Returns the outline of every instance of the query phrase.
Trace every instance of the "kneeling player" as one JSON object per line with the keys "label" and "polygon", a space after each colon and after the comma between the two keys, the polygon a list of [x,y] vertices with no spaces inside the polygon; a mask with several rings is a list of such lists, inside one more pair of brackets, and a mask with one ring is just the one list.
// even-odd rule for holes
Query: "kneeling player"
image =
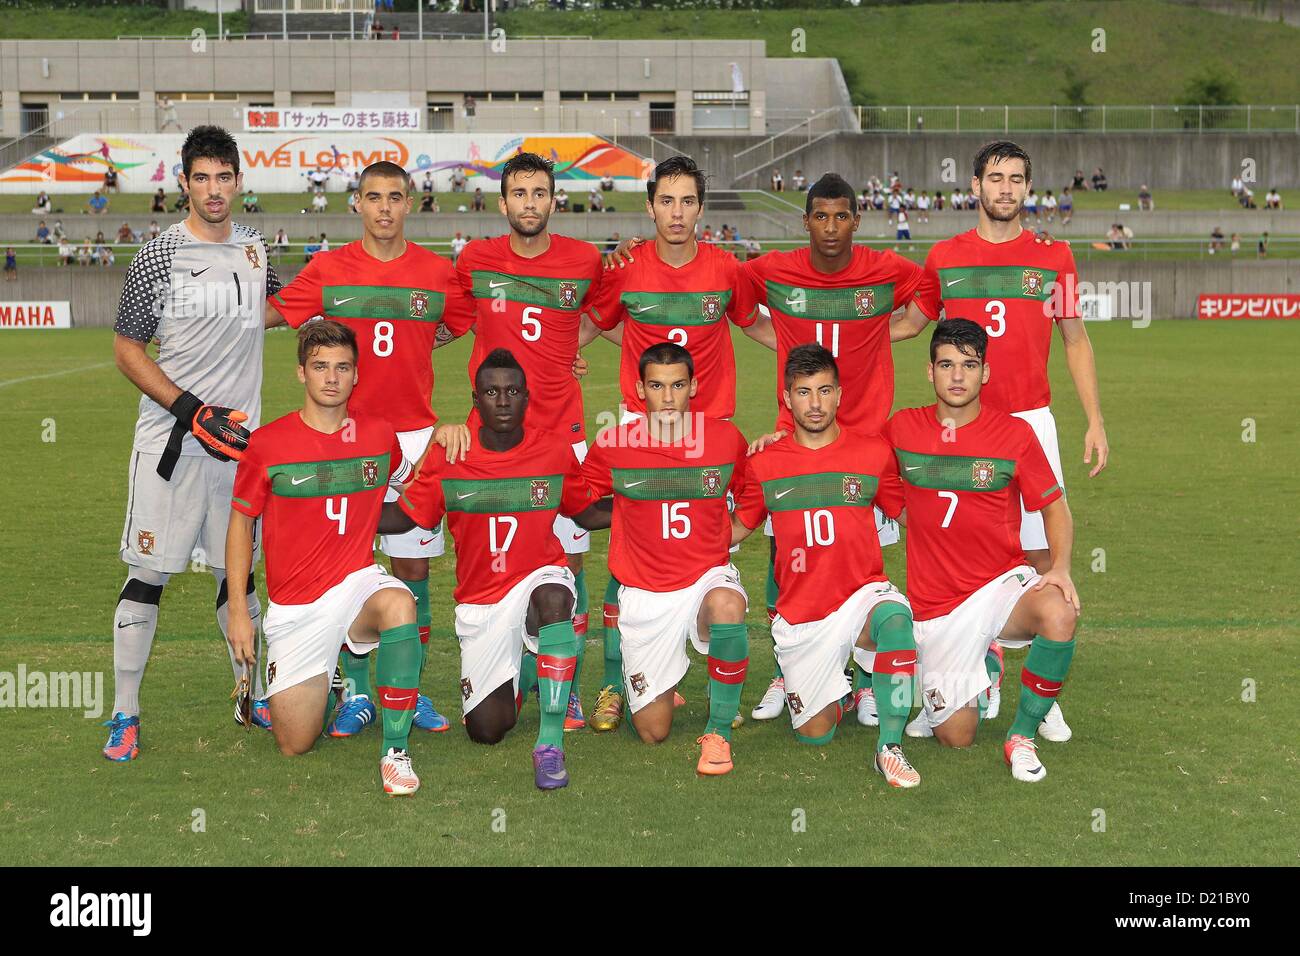
{"label": "kneeling player", "polygon": [[912,681],[916,658],[910,605],[885,575],[872,505],[896,520],[904,499],[891,447],[877,435],[865,435],[842,429],[835,419],[842,394],[833,353],[814,342],[792,348],[785,362],[783,400],[793,419],[793,432],[747,460],[744,490],[733,517],[733,541],[743,540],[771,514],[777,551],[776,574],[780,592],[772,634],[795,735],[801,742],[820,745],[830,741],[843,714],[841,702],[852,690],[843,670],[850,654],[871,677],[879,716],[879,735],[874,764],[892,787],[917,787],[921,779],[902,752],[901,739],[912,701]]}
{"label": "kneeling player", "polygon": [[689,666],[684,644],[688,640],[708,659],[710,703],[697,772],[710,775],[726,774],[733,768],[729,743],[748,663],[747,597],[729,557],[731,532],[726,493],[741,491],[747,445],[741,433],[729,422],[689,413],[698,386],[690,353],[679,345],[665,342],[647,348],[639,360],[637,390],[648,416],[601,432],[582,469],[596,495],[614,495],[609,556],[610,572],[619,581],[620,641],[626,695],[636,731],[646,743],[662,743],[671,730],[676,688]]}
{"label": "kneeling player", "polygon": [[[990,685],[984,656],[994,638],[1006,646],[1031,646],[1022,671],[1020,701],[1003,748],[1015,779],[1033,783],[1046,777],[1033,737],[1060,690],[1075,650],[1074,634],[1081,605],[1069,573],[1073,533],[1071,516],[1059,484],[1029,423],[980,404],[979,393],[991,372],[984,360],[988,339],[984,329],[967,319],[938,322],[931,340],[929,373],[938,404],[896,412],[883,433],[895,450],[904,487],[907,522],[907,582],[916,617],[915,636],[925,708],[908,734],[936,737],[943,746],[965,747],[974,741],[979,715],[978,698]],[[1032,510],[1041,510],[1050,552],[1050,568],[1040,576],[1029,563],[1020,542],[1020,501]]]}
{"label": "kneeling player", "polygon": [[[266,614],[267,686],[273,733],[283,755],[307,753],[321,734],[332,675],[342,647],[362,655],[379,646],[378,681],[383,713],[382,781],[385,793],[411,795],[420,787],[406,748],[417,691],[421,647],[410,590],[374,563],[373,543],[388,482],[405,480],[412,473],[390,424],[380,417],[349,417],[347,402],[356,378],[357,345],[354,331],[330,319],[304,325],[298,335],[298,379],[306,385],[304,407],[254,431],[237,471],[226,548],[227,567],[242,580],[251,569],[253,524],[263,517],[270,608]],[[253,629],[244,595],[230,595],[230,642],[238,660],[253,663]]]}
{"label": "kneeling player", "polygon": [[423,470],[398,501],[386,504],[379,530],[396,535],[415,527],[436,528],[445,513],[456,548],[456,629],[461,649],[461,688],[467,733],[476,743],[495,744],[515,725],[518,711],[531,687],[520,685],[521,662],[525,648],[535,656],[542,722],[533,754],[536,786],[551,790],[568,785],[563,750],[564,722],[579,650],[574,627],[575,579],[553,527],[557,513],[588,529],[609,527],[609,509],[596,504],[570,448],[547,431],[523,429],[529,395],[523,368],[507,349],[496,349],[487,355],[476,370],[473,400],[481,424],[473,435],[466,460],[452,464],[426,460]]}

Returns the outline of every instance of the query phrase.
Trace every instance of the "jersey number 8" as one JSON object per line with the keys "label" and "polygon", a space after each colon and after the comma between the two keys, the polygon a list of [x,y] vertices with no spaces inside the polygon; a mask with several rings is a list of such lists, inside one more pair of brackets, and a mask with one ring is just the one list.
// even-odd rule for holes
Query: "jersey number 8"
{"label": "jersey number 8", "polygon": [[386,357],[392,354],[394,327],[393,323],[388,321],[378,321],[374,328],[373,350],[375,355],[381,357]]}

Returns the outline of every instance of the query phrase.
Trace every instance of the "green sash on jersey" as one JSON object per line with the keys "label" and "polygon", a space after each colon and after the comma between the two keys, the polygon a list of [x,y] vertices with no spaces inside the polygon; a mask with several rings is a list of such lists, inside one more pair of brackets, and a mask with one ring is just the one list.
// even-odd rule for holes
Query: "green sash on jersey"
{"label": "green sash on jersey", "polygon": [[877,476],[852,474],[840,472],[827,472],[773,479],[762,482],[765,505],[769,512],[777,512],[848,506],[871,507],[878,484]]}
{"label": "green sash on jersey", "polygon": [[1050,290],[1058,275],[1057,271],[1025,266],[972,266],[938,269],[942,299],[946,300],[967,298],[982,299],[1024,299],[1047,300],[1050,296]]}
{"label": "green sash on jersey", "polygon": [[437,322],[441,320],[444,309],[445,297],[443,293],[427,289],[391,286],[356,285],[352,286],[325,286],[322,291],[323,314],[329,318],[348,318],[382,320],[407,320]]}
{"label": "green sash on jersey", "polygon": [[897,449],[901,476],[905,482],[916,487],[938,490],[967,491],[1000,491],[1006,488],[1015,474],[1016,462],[1012,460],[986,457],[948,456],[920,454]]}
{"label": "green sash on jersey", "polygon": [[722,320],[733,293],[729,290],[694,292],[662,292],[636,291],[625,292],[619,297],[630,318],[641,324],[661,326],[698,326],[714,324]]}
{"label": "green sash on jersey", "polygon": [[497,514],[518,513],[557,508],[562,498],[564,475],[558,475],[497,479],[441,479],[446,511],[478,514]]}
{"label": "green sash on jersey", "polygon": [[309,498],[345,495],[383,487],[387,483],[390,473],[390,455],[386,452],[380,455],[345,459],[272,465],[267,468],[271,494],[281,497],[296,498]]}
{"label": "green sash on jersey", "polygon": [[511,302],[540,306],[563,311],[577,311],[581,304],[591,283],[590,279],[566,279],[536,276],[524,276],[488,270],[474,270],[472,274],[472,296],[478,299],[495,299],[499,297]]}
{"label": "green sash on jersey", "polygon": [[670,468],[612,469],[613,489],[615,494],[631,500],[652,501],[677,501],[724,498],[734,470],[733,462],[716,466],[694,466]]}
{"label": "green sash on jersey", "polygon": [[766,285],[767,305],[771,308],[793,317],[817,321],[844,321],[865,320],[894,312],[894,282],[843,288],[809,288],[789,286],[767,280]]}

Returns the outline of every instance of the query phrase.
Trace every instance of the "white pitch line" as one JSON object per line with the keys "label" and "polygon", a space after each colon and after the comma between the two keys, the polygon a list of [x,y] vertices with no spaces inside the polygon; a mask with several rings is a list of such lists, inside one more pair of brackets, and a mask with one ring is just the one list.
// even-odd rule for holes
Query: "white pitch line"
{"label": "white pitch line", "polygon": [[114,365],[114,362],[104,362],[78,368],[0,381],[0,388],[21,383],[82,372]]}

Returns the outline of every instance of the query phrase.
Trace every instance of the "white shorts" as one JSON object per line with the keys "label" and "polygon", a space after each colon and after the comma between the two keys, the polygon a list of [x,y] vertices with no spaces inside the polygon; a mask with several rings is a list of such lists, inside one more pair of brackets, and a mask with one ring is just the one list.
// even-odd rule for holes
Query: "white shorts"
{"label": "white shorts", "polygon": [[748,600],[735,567],[729,564],[709,569],[688,587],[668,592],[656,592],[621,585],[618,593],[619,625],[625,684],[625,697],[633,714],[660,695],[677,686],[689,667],[685,644],[688,639],[699,653],[707,655],[708,645],[697,632],[697,620],[705,595],[715,588],[726,588],[736,591]]}
{"label": "white shorts", "polygon": [[[1035,433],[1059,484],[1064,488],[1064,483],[1055,420],[1048,406],[1012,414],[1030,424]],[[1046,550],[1048,546],[1041,511],[1025,511],[1022,498],[1021,509],[1021,546],[1024,551]]]}
{"label": "white shorts", "polygon": [[[900,538],[899,526],[896,520],[887,517],[879,507],[873,506],[874,516],[879,543],[882,548],[899,542]],[[764,534],[769,537],[774,537],[772,521],[769,513],[764,525]]]}
{"label": "white shorts", "polygon": [[537,635],[528,632],[526,622],[531,596],[535,589],[545,584],[560,584],[576,595],[575,578],[567,566],[547,566],[536,570],[517,583],[496,604],[457,604],[455,611],[455,627],[461,650],[461,687],[463,713],[467,714],[495,690],[510,680],[517,692],[521,657],[524,649],[537,653]]}
{"label": "white shorts", "polygon": [[[1022,595],[1039,580],[1040,575],[1030,566],[1022,565],[1003,574],[986,584],[946,615],[923,621],[914,621],[914,637],[917,649],[917,672],[926,716],[935,726],[977,699],[990,685],[984,661],[990,645],[1002,630]],[[1024,646],[1025,641],[1003,642],[1010,646]]]}
{"label": "white shorts", "polygon": [[368,599],[377,592],[387,588],[406,588],[405,584],[378,565],[372,565],[351,573],[311,603],[298,605],[282,605],[271,602],[264,618],[264,632],[267,646],[266,683],[268,697],[319,675],[333,675],[341,649],[345,645],[355,654],[366,655],[379,643],[352,643],[348,631]]}
{"label": "white shorts", "polygon": [[868,583],[857,590],[825,619],[790,625],[779,614],[772,623],[772,633],[777,659],[783,674],[792,727],[796,730],[830,704],[839,700],[852,690],[845,673],[845,666],[863,629],[875,608],[883,602],[893,602],[911,609],[906,597],[889,582]]}
{"label": "white shorts", "polygon": [[[207,455],[179,457],[170,480],[164,480],[155,472],[161,454],[133,451],[129,469],[127,514],[120,544],[120,557],[129,565],[169,574],[188,571],[193,561],[218,570],[225,568],[225,541],[231,508],[236,462],[221,462]],[[260,521],[255,523],[253,563],[257,560]]]}
{"label": "white shorts", "polygon": [[[590,535],[588,531],[578,527],[574,521],[570,518],[557,514],[554,524],[554,530],[566,554],[580,554],[587,553],[590,549]],[[585,460],[588,447],[585,440],[571,445],[574,454],[580,464]]]}
{"label": "white shorts", "polygon": [[[380,536],[379,547],[382,553],[390,557],[403,558],[430,558],[443,556],[445,549],[445,539],[441,522],[438,528],[430,530],[417,527],[401,534]],[[419,461],[429,447],[434,425],[410,432],[398,432],[397,437],[404,456],[413,466]],[[385,502],[394,502],[400,497],[398,491],[390,485],[386,490]]]}

